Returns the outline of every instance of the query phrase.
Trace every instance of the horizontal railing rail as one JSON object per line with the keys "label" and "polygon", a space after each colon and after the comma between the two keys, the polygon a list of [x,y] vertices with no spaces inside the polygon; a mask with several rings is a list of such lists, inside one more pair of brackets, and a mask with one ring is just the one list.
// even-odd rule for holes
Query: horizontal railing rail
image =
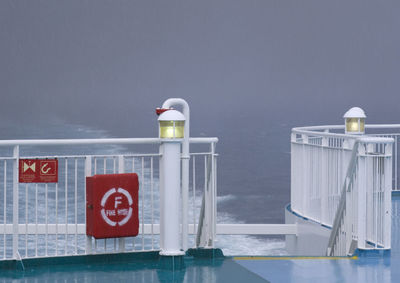
{"label": "horizontal railing rail", "polygon": [[[160,144],[162,140],[159,138],[106,138],[102,139],[50,139],[14,140],[0,140],[0,146],[14,146],[18,145],[23,146],[62,145],[103,145],[107,144],[109,145],[148,144]],[[204,144],[217,143],[219,138],[214,137],[209,138],[189,138],[189,142],[193,144]]]}
{"label": "horizontal railing rail", "polygon": [[[219,235],[297,235],[297,224],[226,224],[216,223],[216,234]],[[86,224],[82,223],[76,225],[74,224],[40,224],[30,223],[28,224],[19,224],[18,230],[20,234],[34,234],[45,235],[47,230],[48,235],[57,233],[62,234],[74,235],[76,234],[84,236],[86,235]],[[139,234],[150,235],[160,235],[160,225],[158,224],[145,224],[139,227]],[[0,225],[0,234],[13,235],[13,224],[7,224],[5,225]],[[197,234],[198,225],[190,224],[188,231],[192,236]]]}

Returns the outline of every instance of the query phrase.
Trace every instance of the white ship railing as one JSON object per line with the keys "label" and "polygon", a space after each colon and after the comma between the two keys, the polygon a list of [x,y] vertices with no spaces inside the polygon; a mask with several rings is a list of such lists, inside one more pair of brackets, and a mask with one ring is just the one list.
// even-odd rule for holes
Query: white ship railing
{"label": "white ship railing", "polygon": [[[0,260],[106,253],[143,251],[160,251],[160,235],[159,152],[160,138],[140,138],[116,139],[74,139],[52,140],[0,140],[0,196]],[[217,155],[215,151],[218,138],[190,138],[191,148],[198,150],[190,153],[189,216],[188,232],[191,247],[214,248],[216,234],[227,235],[297,235],[297,226],[293,224],[217,224]],[[139,181],[139,236],[114,239],[95,239],[86,235],[86,177],[98,174],[131,173],[138,173]],[[29,159],[58,158],[58,183],[19,183],[18,174],[18,161],[25,158]],[[136,153],[144,149],[148,152],[148,147],[153,148],[153,153]]]}
{"label": "white ship railing", "polygon": [[[373,133],[361,136],[340,134],[339,130],[343,131],[344,126],[319,126],[315,127],[294,128],[292,132],[291,173],[291,204],[292,210],[300,215],[329,227],[333,227],[328,249],[328,255],[348,255],[356,248],[365,249],[390,249],[391,193],[393,187],[397,188],[397,134],[391,134]],[[369,133],[373,130],[400,130],[400,125],[366,125],[366,129]]]}
{"label": "white ship railing", "polygon": [[[85,254],[119,252],[159,250],[160,218],[159,201],[159,159],[158,146],[161,140],[157,138],[137,138],[133,139],[80,139],[50,140],[16,140],[0,141],[0,145],[3,155],[0,159],[0,248],[0,259],[13,259]],[[86,236],[86,209],[85,178],[94,174],[127,173],[137,173],[139,178],[139,236],[114,239],[96,239]],[[198,218],[200,214],[200,204],[195,200],[200,199],[207,183],[210,225],[216,227],[216,159],[215,146],[218,138],[190,138],[192,148],[197,146],[199,151],[191,153],[191,182],[190,186],[189,217],[193,222],[189,224],[189,234],[196,235]],[[57,158],[59,165],[59,183],[40,184],[36,183],[18,183],[18,162],[20,158]],[[124,148],[111,149],[112,154],[92,154],[93,148],[99,145],[124,145]],[[154,153],[132,153],[132,148],[138,146],[154,147]],[[216,231],[214,227],[209,237],[213,243]],[[76,154],[58,154],[63,151],[76,152]],[[40,155],[25,153],[33,150]],[[193,236],[192,247],[196,246]],[[211,176],[206,172],[212,172]]]}

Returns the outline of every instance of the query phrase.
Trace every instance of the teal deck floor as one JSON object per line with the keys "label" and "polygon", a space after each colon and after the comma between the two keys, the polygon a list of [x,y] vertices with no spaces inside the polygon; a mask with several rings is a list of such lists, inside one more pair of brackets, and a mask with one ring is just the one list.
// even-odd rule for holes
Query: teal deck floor
{"label": "teal deck floor", "polygon": [[393,196],[392,201],[392,240],[390,253],[382,254],[384,253],[372,253],[362,254],[355,259],[344,259],[308,258],[298,258],[276,257],[265,259],[262,257],[255,257],[251,259],[244,259],[236,258],[235,261],[249,270],[272,282],[291,282],[295,283],[324,282],[377,282],[381,283],[386,282],[400,282],[400,196]]}
{"label": "teal deck floor", "polygon": [[157,260],[146,260],[134,261],[129,263],[95,264],[65,265],[59,265],[51,267],[32,267],[28,268],[23,271],[7,271],[0,274],[0,282],[94,282],[98,283],[103,282],[136,282],[147,283],[166,282],[170,283],[191,282],[225,282],[229,283],[240,282],[247,282],[261,283],[269,282],[235,262],[232,258],[202,259],[196,259],[188,257],[185,260],[185,268],[174,271],[160,268]]}
{"label": "teal deck floor", "polygon": [[270,282],[377,282],[400,282],[400,196],[394,196],[392,203],[392,250],[384,255],[380,253],[361,254],[356,258],[340,258],[332,259],[311,257],[307,258],[295,257],[243,257],[201,258],[188,256],[184,258],[184,268],[176,270],[161,268],[157,252],[133,254],[121,254],[93,256],[70,257],[66,259],[58,258],[48,258],[41,261],[33,260],[25,260],[25,270],[9,269],[11,270],[0,270],[0,282],[140,282],[146,283],[161,282],[205,282],[209,283],[220,282],[243,282],[247,283]]}

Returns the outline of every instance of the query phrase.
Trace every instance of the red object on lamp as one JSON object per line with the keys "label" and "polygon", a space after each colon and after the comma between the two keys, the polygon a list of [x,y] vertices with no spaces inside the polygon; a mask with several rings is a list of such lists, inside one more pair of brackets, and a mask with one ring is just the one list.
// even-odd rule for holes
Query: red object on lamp
{"label": "red object on lamp", "polygon": [[156,113],[158,116],[167,111],[173,109],[171,108],[156,108]]}

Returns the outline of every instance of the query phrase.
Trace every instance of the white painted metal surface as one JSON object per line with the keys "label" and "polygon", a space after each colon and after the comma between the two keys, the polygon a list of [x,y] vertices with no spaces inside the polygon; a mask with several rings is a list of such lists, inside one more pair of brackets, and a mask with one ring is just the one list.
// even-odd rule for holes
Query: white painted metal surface
{"label": "white painted metal surface", "polygon": [[160,210],[163,240],[161,247],[160,255],[175,256],[184,254],[181,243],[180,236],[180,206],[181,170],[180,149],[181,145],[180,140],[172,140],[170,141],[163,141],[161,148],[161,159],[160,163],[161,165],[160,169],[163,173],[163,177],[160,185],[160,189],[162,192],[161,204],[162,210]]}
{"label": "white painted metal surface", "polygon": [[184,137],[182,145],[182,224],[183,222],[182,236],[183,250],[187,251],[188,243],[188,236],[187,238],[189,211],[188,207],[189,199],[189,180],[190,144],[190,108],[188,104],[184,99],[178,98],[170,98],[165,101],[162,106],[164,108],[169,108],[175,105],[180,105],[183,109],[183,114],[185,118]]}
{"label": "white painted metal surface", "polygon": [[[397,138],[397,134],[386,135],[370,133],[362,136],[337,134],[337,129],[343,129],[343,126],[319,126],[313,127],[296,128],[292,130],[291,197],[292,210],[302,216],[320,223],[329,227],[333,226],[335,235],[331,240],[328,254],[333,255],[345,255],[355,247],[366,249],[390,249],[390,217],[391,195],[392,186],[397,187]],[[351,175],[346,175],[352,156],[353,147],[355,151],[354,171],[351,171]],[[372,125],[366,125],[366,129],[386,129],[382,126]],[[383,125],[388,128],[400,129],[400,125]],[[396,177],[392,180],[392,171]],[[392,148],[396,149],[394,154]]]}
{"label": "white painted metal surface", "polygon": [[[15,148],[11,156],[0,157],[0,201],[3,205],[0,214],[0,259],[15,259],[18,253],[24,258],[47,256],[129,251],[159,250],[159,233],[160,205],[158,161],[160,157],[159,153],[136,154],[128,152],[123,152],[112,155],[101,155],[85,154],[82,145],[88,145],[87,150],[98,144],[124,144],[128,146],[140,144],[153,145],[156,152],[160,143],[160,139],[102,139],[86,140],[44,140],[0,141],[1,146]],[[139,216],[140,222],[139,235],[135,238],[130,237],[117,239],[97,240],[85,235],[85,177],[97,174],[116,173],[133,172],[139,174]],[[23,153],[20,158],[57,158],[59,162],[59,182],[55,184],[18,184],[18,159],[20,152],[24,152],[25,147],[38,146],[41,155],[29,156]],[[198,218],[200,207],[195,200],[202,191],[203,182],[209,182],[201,178],[204,166],[200,166],[211,152],[198,151],[193,154],[193,175],[198,177],[192,180],[192,189],[191,196],[195,198],[190,203],[190,214]],[[50,154],[55,148],[64,149],[67,144],[70,153],[74,151],[74,146],[78,146],[79,154],[75,155]],[[189,140],[194,144],[210,144],[218,142],[218,138],[193,138]],[[198,226],[191,224],[190,229]],[[196,230],[190,232],[196,234]]]}

